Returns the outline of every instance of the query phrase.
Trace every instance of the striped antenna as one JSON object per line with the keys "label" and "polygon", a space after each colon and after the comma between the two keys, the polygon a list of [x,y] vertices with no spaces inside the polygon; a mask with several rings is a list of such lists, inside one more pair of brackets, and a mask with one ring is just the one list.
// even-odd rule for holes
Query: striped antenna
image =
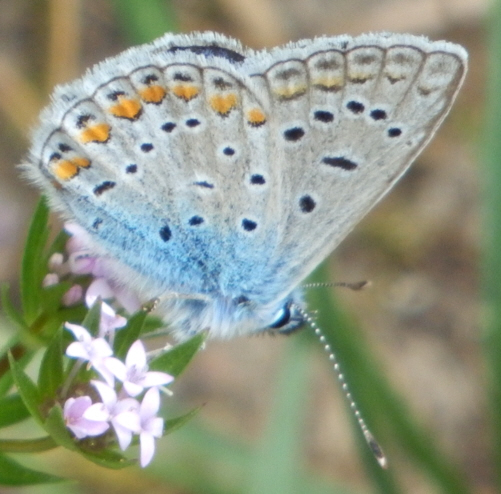
{"label": "striped antenna", "polygon": [[318,338],[333,365],[333,369],[341,385],[341,388],[357,421],[367,443],[375,458],[381,467],[385,469],[388,467],[387,459],[381,447],[368,428],[359,410],[357,405],[352,396],[344,375],[333,351],[322,332],[310,315],[300,307],[293,305],[303,317],[306,323],[311,327]]}

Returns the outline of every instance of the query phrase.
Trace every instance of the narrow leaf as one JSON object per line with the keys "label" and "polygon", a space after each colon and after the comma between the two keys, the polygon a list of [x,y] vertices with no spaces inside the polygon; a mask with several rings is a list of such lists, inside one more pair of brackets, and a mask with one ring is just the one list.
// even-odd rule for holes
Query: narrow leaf
{"label": "narrow leaf", "polygon": [[41,425],[43,426],[43,421],[40,413],[39,406],[41,402],[38,389],[31,379],[27,376],[12,356],[10,353],[9,358],[10,366],[14,380],[20,395],[26,407],[35,420]]}
{"label": "narrow leaf", "polygon": [[11,486],[33,485],[47,483],[53,483],[67,480],[66,479],[42,472],[33,470],[26,467],[6,456],[0,454],[0,485]]}
{"label": "narrow leaf", "polygon": [[132,316],[129,320],[126,327],[117,331],[115,338],[115,356],[119,359],[123,359],[126,355],[128,350],[134,341],[138,339],[143,330],[147,314],[145,311],[139,311]]}
{"label": "narrow leaf", "polygon": [[0,428],[6,427],[15,423],[21,422],[31,415],[19,394],[13,394],[0,399]]}
{"label": "narrow leaf", "polygon": [[59,445],[67,449],[74,451],[78,451],[79,449],[77,444],[70,433],[65,424],[62,409],[60,405],[56,405],[51,408],[44,424],[44,428],[51,436],[54,441]]}
{"label": "narrow leaf", "polygon": [[97,299],[91,308],[90,308],[82,322],[82,326],[86,328],[92,335],[96,336],[99,332],[100,321],[101,315],[101,301]]}
{"label": "narrow leaf", "polygon": [[54,397],[58,389],[61,385],[64,377],[63,372],[63,362],[62,357],[63,353],[62,348],[62,329],[60,329],[53,338],[43,357],[41,362],[38,380],[38,386],[42,395],[42,399],[46,397]]}
{"label": "narrow leaf", "polygon": [[46,268],[43,264],[44,257],[43,252],[49,232],[48,225],[49,210],[45,199],[42,197],[39,202],[36,209],[29,228],[25,249],[22,261],[21,286],[21,296],[24,316],[29,323],[33,322],[37,315],[39,310],[40,294],[42,289],[42,282],[43,274]]}
{"label": "narrow leaf", "polygon": [[198,407],[181,416],[171,419],[165,419],[164,424],[164,428],[163,435],[169,434],[180,428],[195,417],[203,407]]}
{"label": "narrow leaf", "polygon": [[179,376],[184,370],[205,341],[205,334],[202,333],[195,336],[189,340],[176,346],[170,350],[164,353],[150,362],[149,366],[151,370],[162,371],[170,374],[175,377]]}
{"label": "narrow leaf", "polygon": [[8,321],[13,327],[18,329],[27,330],[27,325],[24,320],[22,316],[16,309],[11,302],[9,295],[9,285],[6,283],[1,283],[1,302],[3,311]]}

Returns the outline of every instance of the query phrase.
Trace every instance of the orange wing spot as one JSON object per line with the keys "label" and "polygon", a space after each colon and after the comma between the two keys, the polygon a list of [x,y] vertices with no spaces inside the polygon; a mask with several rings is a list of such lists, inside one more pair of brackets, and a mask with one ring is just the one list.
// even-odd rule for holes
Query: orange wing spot
{"label": "orange wing spot", "polygon": [[119,103],[110,107],[109,112],[116,117],[125,119],[134,120],[138,118],[141,112],[142,108],[140,102],[136,99],[127,99],[123,97],[119,97]]}
{"label": "orange wing spot", "polygon": [[190,85],[175,85],[172,90],[177,97],[186,101],[189,101],[199,95],[200,90],[196,86]]}
{"label": "orange wing spot", "polygon": [[159,85],[153,85],[143,89],[139,91],[141,98],[147,103],[152,103],[157,104],[161,102],[164,98],[166,94],[165,88]]}
{"label": "orange wing spot", "polygon": [[107,142],[110,136],[110,131],[111,127],[105,123],[101,123],[99,124],[93,125],[86,128],[81,132],[80,137],[80,141],[85,144],[92,142],[103,143]]}
{"label": "orange wing spot", "polygon": [[318,87],[327,89],[328,90],[333,91],[341,89],[344,85],[344,81],[345,82],[343,77],[321,77],[313,80],[313,84]]}
{"label": "orange wing spot", "polygon": [[226,95],[220,95],[220,94],[212,96],[209,101],[212,108],[218,113],[224,116],[228,114],[232,109],[236,107],[238,102],[238,95],[234,93],[230,93]]}
{"label": "orange wing spot", "polygon": [[91,163],[89,159],[82,157],[75,157],[70,160],[74,165],[75,165],[80,168],[89,168]]}
{"label": "orange wing spot", "polygon": [[307,87],[304,85],[300,85],[298,86],[286,86],[279,88],[275,88],[274,93],[281,99],[292,99],[300,96],[306,93]]}
{"label": "orange wing spot", "polygon": [[266,121],[266,117],[264,113],[258,108],[254,108],[254,109],[249,110],[247,114],[248,122],[253,126],[258,126],[263,125]]}
{"label": "orange wing spot", "polygon": [[68,180],[72,178],[77,175],[79,170],[77,165],[71,161],[67,160],[59,160],[53,169],[55,176],[61,180]]}

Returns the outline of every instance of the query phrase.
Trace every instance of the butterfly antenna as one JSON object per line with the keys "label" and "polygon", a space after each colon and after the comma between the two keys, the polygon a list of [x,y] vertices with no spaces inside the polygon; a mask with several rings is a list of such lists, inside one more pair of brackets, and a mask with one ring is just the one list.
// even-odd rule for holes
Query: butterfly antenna
{"label": "butterfly antenna", "polygon": [[366,280],[356,282],[333,282],[335,283],[330,282],[312,283],[302,285],[302,288],[317,288],[334,287],[338,287],[347,288],[352,290],[357,291],[370,286],[371,282]]}
{"label": "butterfly antenna", "polygon": [[381,467],[385,469],[388,465],[387,459],[381,447],[368,428],[360,412],[356,403],[353,398],[344,374],[341,370],[340,365],[332,349],[322,332],[309,313],[296,305],[294,306],[302,316],[307,324],[311,327],[318,338],[328,356],[329,360],[333,363],[333,369],[341,386],[341,388],[357,421],[367,443],[375,458]]}

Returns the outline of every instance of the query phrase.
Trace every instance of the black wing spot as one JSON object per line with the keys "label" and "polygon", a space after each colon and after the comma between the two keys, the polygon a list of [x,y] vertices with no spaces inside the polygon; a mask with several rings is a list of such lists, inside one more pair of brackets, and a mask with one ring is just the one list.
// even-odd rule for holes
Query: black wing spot
{"label": "black wing spot", "polygon": [[371,111],[370,115],[373,120],[383,120],[387,118],[387,112],[381,109],[375,109]]}
{"label": "black wing spot", "polygon": [[353,100],[347,103],[346,106],[351,112],[355,114],[359,114],[363,112],[365,110],[365,106],[361,103]]}
{"label": "black wing spot", "polygon": [[185,122],[188,127],[193,128],[199,125],[200,125],[201,122],[197,119],[193,118],[191,119],[189,119]]}
{"label": "black wing spot", "polygon": [[257,223],[251,220],[247,219],[243,219],[242,222],[242,228],[247,231],[252,231],[256,229],[257,227]]}
{"label": "black wing spot", "polygon": [[390,128],[388,131],[388,136],[391,137],[397,137],[401,135],[402,134],[402,130],[399,128]]}
{"label": "black wing spot", "polygon": [[138,168],[136,164],[131,164],[126,167],[126,173],[131,174],[132,174],[136,173]]}
{"label": "black wing spot", "polygon": [[168,133],[170,133],[175,129],[176,125],[174,122],[165,122],[161,127],[162,130]]}
{"label": "black wing spot", "polygon": [[223,150],[223,154],[225,154],[227,156],[231,156],[235,154],[235,150],[233,148],[229,147],[225,147]]}
{"label": "black wing spot", "polygon": [[164,242],[166,242],[170,240],[172,236],[172,233],[170,228],[168,225],[165,225],[159,230],[159,234],[161,238]]}
{"label": "black wing spot", "polygon": [[250,178],[250,180],[251,184],[260,185],[262,185],[266,183],[266,181],[264,177],[262,175],[258,174],[253,174]]}
{"label": "black wing spot", "polygon": [[96,218],[92,224],[92,228],[96,230],[100,227],[99,226],[103,223],[103,220],[100,218]]}
{"label": "black wing spot", "polygon": [[193,185],[196,185],[205,188],[213,189],[214,187],[214,185],[206,181],[197,181],[199,182],[194,182]]}
{"label": "black wing spot", "polygon": [[112,181],[105,181],[100,184],[94,188],[93,193],[97,196],[99,196],[105,192],[115,187],[116,183]]}
{"label": "black wing spot", "polygon": [[140,147],[141,151],[142,151],[145,153],[147,153],[153,150],[154,148],[153,144],[149,143],[142,143]]}
{"label": "black wing spot", "polygon": [[124,96],[126,92],[119,90],[111,92],[107,96],[107,98],[112,101],[117,101],[120,96]]}
{"label": "black wing spot", "polygon": [[231,62],[235,62],[239,63],[244,61],[246,57],[239,53],[232,50],[215,45],[208,46],[175,46],[170,48],[168,52],[174,53],[177,51],[184,51],[182,50],[190,51],[196,54],[202,55],[206,57],[217,57],[224,58]]}
{"label": "black wing spot", "polygon": [[351,171],[357,168],[357,163],[343,157],[331,157],[327,156],[322,159],[322,163],[333,167],[337,167],[347,171]]}
{"label": "black wing spot", "polygon": [[285,140],[290,141],[297,141],[301,139],[305,134],[305,131],[300,127],[293,127],[295,128],[288,129],[283,133]]}
{"label": "black wing spot", "polygon": [[49,158],[49,161],[54,161],[58,160],[62,158],[62,155],[59,153],[55,152],[51,154]]}
{"label": "black wing spot", "polygon": [[154,74],[149,74],[144,77],[142,81],[144,84],[148,85],[159,80],[158,76]]}
{"label": "black wing spot", "polygon": [[95,118],[96,117],[90,114],[82,114],[84,115],[79,115],[77,118],[76,124],[77,128],[83,128],[87,125],[90,120],[94,120]]}
{"label": "black wing spot", "polygon": [[178,72],[174,74],[173,79],[177,81],[186,82],[193,82],[193,78],[190,76],[189,75]]}
{"label": "black wing spot", "polygon": [[299,203],[299,207],[303,213],[308,213],[312,212],[315,208],[316,207],[316,203],[311,196],[307,195],[300,197]]}
{"label": "black wing spot", "polygon": [[205,219],[199,216],[194,216],[189,219],[189,225],[193,226],[197,226],[203,223]]}
{"label": "black wing spot", "polygon": [[321,122],[328,123],[333,121],[334,119],[334,114],[330,112],[326,111],[320,111],[320,110],[314,112],[314,119]]}
{"label": "black wing spot", "polygon": [[58,146],[59,150],[64,153],[65,152],[71,151],[72,149],[69,145],[64,143],[60,143]]}

